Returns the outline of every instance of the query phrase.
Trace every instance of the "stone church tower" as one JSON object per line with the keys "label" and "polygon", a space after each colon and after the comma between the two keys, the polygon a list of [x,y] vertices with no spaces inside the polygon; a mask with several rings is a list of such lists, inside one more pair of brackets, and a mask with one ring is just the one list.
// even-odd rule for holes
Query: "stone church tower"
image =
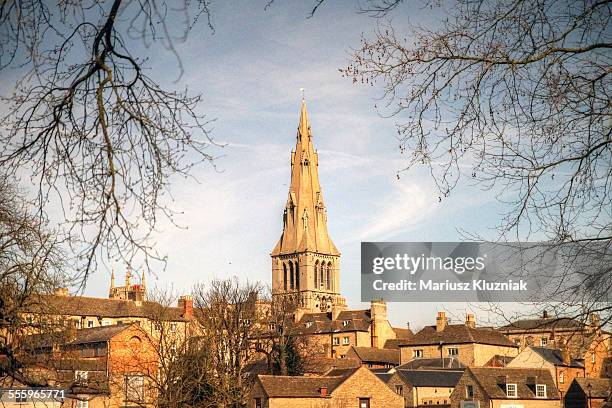
{"label": "stone church tower", "polygon": [[318,155],[313,146],[312,137],[305,101],[303,99],[295,149],[291,154],[291,180],[288,197],[283,216],[283,231],[280,239],[271,254],[272,260],[272,287],[274,296],[298,296],[302,308],[309,312],[324,312],[346,307],[345,299],[339,294],[339,262],[340,254],[329,236],[327,228],[327,215],[318,175]]}

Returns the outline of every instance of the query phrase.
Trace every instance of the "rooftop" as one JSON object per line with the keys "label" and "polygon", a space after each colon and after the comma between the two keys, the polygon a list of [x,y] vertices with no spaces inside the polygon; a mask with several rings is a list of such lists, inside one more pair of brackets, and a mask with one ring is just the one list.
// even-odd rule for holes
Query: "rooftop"
{"label": "rooftop", "polygon": [[[522,399],[526,400],[537,399],[552,399],[557,400],[561,398],[549,370],[543,369],[526,368],[490,367],[474,367],[466,369],[466,373],[471,372],[480,386],[482,387],[490,399]],[[517,384],[517,398],[509,398],[505,392],[505,384]],[[535,384],[541,384],[546,385],[547,393],[547,398],[537,398],[535,392]]]}
{"label": "rooftop", "polygon": [[446,344],[457,344],[474,343],[503,346],[517,348],[518,346],[508,339],[500,332],[494,329],[480,327],[476,328],[463,324],[446,325],[443,330],[437,331],[435,326],[426,326],[412,337],[400,344],[400,347],[407,346],[431,345]]}

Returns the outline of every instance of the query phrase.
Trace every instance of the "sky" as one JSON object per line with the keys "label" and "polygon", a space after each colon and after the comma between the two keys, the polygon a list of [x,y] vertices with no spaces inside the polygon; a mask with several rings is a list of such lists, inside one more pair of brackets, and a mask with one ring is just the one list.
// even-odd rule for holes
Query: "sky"
{"label": "sky", "polygon": [[[378,23],[376,19],[356,12],[355,1],[332,1],[324,3],[313,18],[307,18],[311,5],[308,1],[276,1],[265,11],[265,2],[247,1],[215,2],[212,8],[213,33],[200,21],[184,43],[175,44],[185,72],[177,81],[178,63],[172,54],[149,49],[151,75],[167,86],[187,89],[190,93],[203,93],[201,111],[211,120],[211,134],[220,146],[212,147],[209,152],[217,157],[214,167],[205,163],[193,170],[196,180],[177,178],[172,183],[173,208],[181,213],[175,219],[182,229],[162,220],[155,236],[158,251],[169,256],[165,270],[160,267],[147,277],[147,286],[170,287],[178,294],[188,293],[194,284],[217,278],[237,277],[269,284],[271,276],[270,253],[282,232],[282,213],[287,197],[290,173],[290,151],[294,147],[301,97],[300,89],[304,87],[315,147],[319,153],[319,174],[328,212],[328,230],[342,255],[340,271],[341,291],[351,308],[367,307],[360,299],[360,242],[365,241],[459,241],[462,229],[493,238],[495,227],[503,210],[493,193],[464,183],[448,198],[441,201],[427,169],[416,169],[396,175],[407,163],[398,148],[394,118],[383,118],[374,106],[381,95],[381,88],[356,84],[341,75],[339,69],[347,66],[352,48],[358,46],[361,35],[370,36]],[[471,307],[464,304],[432,303],[393,303],[388,305],[390,320],[395,326],[416,328],[435,323],[435,311],[446,310],[459,318]],[[117,284],[122,284],[125,265],[107,262],[91,278],[85,291],[88,296],[107,296],[111,270],[115,271]],[[432,14],[407,2],[392,15],[393,23],[408,27],[412,22],[428,23]],[[486,317],[477,313],[483,323]]]}

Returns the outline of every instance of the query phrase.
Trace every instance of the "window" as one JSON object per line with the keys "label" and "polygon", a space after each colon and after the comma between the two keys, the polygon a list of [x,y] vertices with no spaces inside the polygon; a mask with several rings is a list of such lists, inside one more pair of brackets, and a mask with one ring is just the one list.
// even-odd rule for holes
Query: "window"
{"label": "window", "polygon": [[177,331],[177,323],[171,323],[170,326],[170,331],[173,333]]}
{"label": "window", "polygon": [[344,320],[343,322],[343,326],[345,327],[349,325],[350,323],[350,321],[348,320]]}
{"label": "window", "polygon": [[399,395],[403,395],[403,386],[401,385],[396,385],[395,388],[397,394]]}
{"label": "window", "polygon": [[350,344],[350,340],[348,336],[344,336],[346,337],[343,337],[343,345],[348,345]]}
{"label": "window", "polygon": [[547,394],[546,385],[544,384],[536,384],[536,397],[539,398],[547,398]]}
{"label": "window", "polygon": [[340,343],[340,338],[336,337],[334,337],[333,340],[333,345],[339,345]]}
{"label": "window", "polygon": [[370,408],[370,398],[359,398],[359,408]]}
{"label": "window", "polygon": [[90,328],[94,327],[94,321],[92,320],[88,320],[87,323],[87,327]]}
{"label": "window", "polygon": [[540,340],[540,346],[542,347],[546,347],[548,344],[548,338],[544,337],[543,336]]}
{"label": "window", "polygon": [[262,408],[261,398],[255,398],[255,408]]}
{"label": "window", "polygon": [[76,408],[87,408],[89,407],[88,403],[90,402],[86,400],[77,400],[76,403]]}
{"label": "window", "polygon": [[79,382],[83,382],[87,380],[88,378],[88,371],[84,371],[76,370],[75,373],[75,381]]}
{"label": "window", "polygon": [[421,349],[415,349],[417,350],[413,350],[413,358],[422,358],[423,356],[423,350]]}
{"label": "window", "polygon": [[126,400],[133,402],[144,401],[144,377],[140,375],[126,375],[125,379],[126,391]]}
{"label": "window", "polygon": [[521,344],[521,342],[520,338],[515,338],[514,340],[514,344],[518,346],[522,345]]}
{"label": "window", "polygon": [[470,399],[474,397],[474,390],[473,385],[469,384],[467,385],[466,386],[466,398],[468,398]]}
{"label": "window", "polygon": [[310,328],[313,324],[313,322],[306,322],[305,325],[306,328]]}
{"label": "window", "polygon": [[593,365],[596,361],[596,356],[595,352],[591,352],[591,362]]}
{"label": "window", "polygon": [[274,331],[276,329],[276,325],[275,323],[271,323],[268,325],[268,329],[271,331]]}
{"label": "window", "polygon": [[448,349],[448,355],[451,356],[456,356],[460,353],[459,352],[458,348],[453,347]]}
{"label": "window", "polygon": [[518,397],[517,396],[517,386],[516,384],[512,384],[508,383],[510,384],[506,384],[506,393],[507,397],[514,398]]}
{"label": "window", "polygon": [[559,383],[563,384],[565,382],[564,379],[564,372],[561,372],[559,375]]}

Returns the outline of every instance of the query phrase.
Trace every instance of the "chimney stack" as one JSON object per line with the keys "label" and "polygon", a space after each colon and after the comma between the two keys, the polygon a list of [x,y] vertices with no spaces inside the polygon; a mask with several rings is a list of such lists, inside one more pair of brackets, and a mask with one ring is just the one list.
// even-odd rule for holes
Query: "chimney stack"
{"label": "chimney stack", "polygon": [[441,311],[437,313],[436,324],[436,331],[439,332],[443,331],[448,323],[448,321],[446,317],[445,312]]}
{"label": "chimney stack", "polygon": [[69,296],[69,293],[68,288],[64,287],[60,287],[62,288],[55,288],[54,293],[55,296],[65,297]]}
{"label": "chimney stack", "polygon": [[182,309],[183,313],[182,314],[185,319],[191,319],[193,316],[193,300],[191,295],[184,295],[179,298],[178,303],[178,307]]}
{"label": "chimney stack", "polygon": [[563,363],[564,365],[568,365],[569,366],[571,362],[571,357],[569,347],[566,340],[562,337],[559,342],[559,347],[561,352]]}
{"label": "chimney stack", "polygon": [[471,328],[475,328],[476,327],[476,323],[474,314],[468,313],[467,315],[466,313],[466,318],[465,325]]}

